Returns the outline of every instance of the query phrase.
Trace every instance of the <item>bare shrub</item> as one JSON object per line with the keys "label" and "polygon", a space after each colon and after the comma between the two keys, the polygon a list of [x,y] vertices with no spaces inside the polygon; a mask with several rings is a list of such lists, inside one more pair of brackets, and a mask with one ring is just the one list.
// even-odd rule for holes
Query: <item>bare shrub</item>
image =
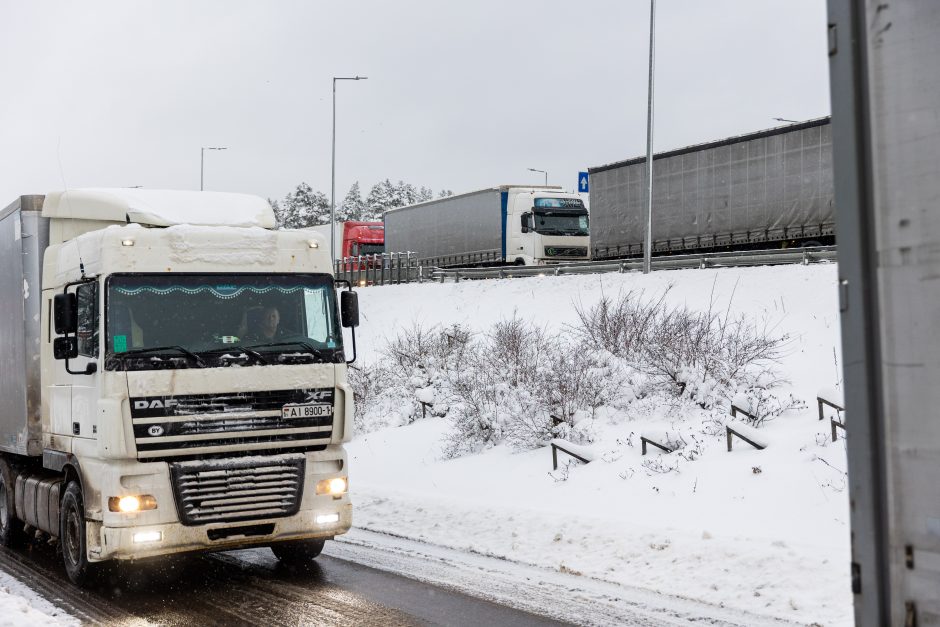
{"label": "bare shrub", "polygon": [[590,345],[628,361],[633,368],[649,377],[649,383],[660,390],[689,398],[704,408],[714,407],[720,400],[730,398],[741,386],[750,387],[778,361],[789,338],[785,335],[774,335],[767,325],[758,326],[743,315],[733,316],[730,303],[723,314],[715,310],[714,297],[705,311],[695,311],[683,306],[668,306],[665,302],[666,293],[655,299],[644,300],[642,293],[629,292],[613,300],[605,296],[598,304],[590,308],[577,307],[580,325],[575,332]]}
{"label": "bare shrub", "polygon": [[579,303],[575,307],[580,323],[575,329],[580,338],[596,348],[605,350],[616,356],[629,360],[634,359],[641,350],[651,326],[662,308],[665,297],[671,288],[667,288],[656,300],[643,301],[643,291],[637,293],[632,291],[625,294],[620,294],[616,300],[604,294],[596,305],[586,309]]}
{"label": "bare shrub", "polygon": [[790,394],[783,396],[778,395],[763,387],[751,387],[740,393],[734,397],[733,403],[750,414],[744,417],[745,422],[755,427],[760,427],[766,422],[772,420],[789,411],[803,410],[807,408],[806,403]]}

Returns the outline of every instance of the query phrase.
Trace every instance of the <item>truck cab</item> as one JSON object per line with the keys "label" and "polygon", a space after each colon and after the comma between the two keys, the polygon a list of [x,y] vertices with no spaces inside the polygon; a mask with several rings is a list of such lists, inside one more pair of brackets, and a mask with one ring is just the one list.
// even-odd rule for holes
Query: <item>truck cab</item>
{"label": "truck cab", "polygon": [[506,196],[506,262],[522,265],[543,265],[567,261],[584,261],[590,258],[589,215],[579,195],[543,188],[510,188],[503,192]]}
{"label": "truck cab", "polygon": [[41,264],[42,287],[30,286],[39,316],[26,322],[25,363],[39,362],[38,379],[27,371],[23,382],[37,402],[0,426],[0,496],[13,504],[0,512],[0,541],[14,544],[25,526],[59,538],[67,573],[79,585],[90,577],[97,561],[134,559],[174,553],[268,545],[284,561],[305,561],[317,556],[325,540],[349,530],[352,514],[345,443],[352,436],[353,396],[346,379],[348,355],[342,329],[359,323],[355,293],[345,291],[339,307],[327,240],[309,231],[274,231],[273,213],[265,200],[242,194],[132,190],[75,190],[45,196],[40,215],[16,216],[22,235],[36,238]]}

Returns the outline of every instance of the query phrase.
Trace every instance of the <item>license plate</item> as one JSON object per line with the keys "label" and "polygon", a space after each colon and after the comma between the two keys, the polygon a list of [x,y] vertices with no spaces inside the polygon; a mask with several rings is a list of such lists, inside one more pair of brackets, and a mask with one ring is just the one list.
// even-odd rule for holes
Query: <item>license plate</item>
{"label": "license plate", "polygon": [[302,405],[287,405],[282,407],[282,418],[287,419],[308,418],[327,417],[333,415],[333,406],[325,404],[306,404]]}

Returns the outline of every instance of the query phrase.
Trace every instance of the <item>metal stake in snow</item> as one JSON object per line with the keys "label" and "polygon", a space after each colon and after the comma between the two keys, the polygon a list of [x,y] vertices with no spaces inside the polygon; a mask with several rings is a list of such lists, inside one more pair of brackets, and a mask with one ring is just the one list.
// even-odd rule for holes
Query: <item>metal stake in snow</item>
{"label": "metal stake in snow", "polygon": [[650,34],[649,59],[648,105],[647,144],[647,203],[646,222],[643,251],[644,252],[643,273],[648,274],[651,268],[651,256],[652,238],[651,234],[652,222],[653,176],[653,116],[654,94],[654,56],[655,46],[654,42],[655,34],[655,0],[650,1]]}
{"label": "metal stake in snow", "polygon": [[352,77],[333,77],[332,90],[332,142],[331,165],[331,184],[330,207],[330,250],[331,260],[335,266],[336,259],[335,250],[335,168],[336,126],[336,82],[339,80],[366,80],[368,77],[358,76]]}

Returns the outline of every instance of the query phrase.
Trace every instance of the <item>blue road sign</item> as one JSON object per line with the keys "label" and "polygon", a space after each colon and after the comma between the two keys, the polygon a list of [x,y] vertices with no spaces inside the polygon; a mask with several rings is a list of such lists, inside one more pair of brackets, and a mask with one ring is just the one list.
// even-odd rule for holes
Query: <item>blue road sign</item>
{"label": "blue road sign", "polygon": [[579,172],[578,179],[578,191],[582,193],[589,193],[589,177],[588,172]]}

